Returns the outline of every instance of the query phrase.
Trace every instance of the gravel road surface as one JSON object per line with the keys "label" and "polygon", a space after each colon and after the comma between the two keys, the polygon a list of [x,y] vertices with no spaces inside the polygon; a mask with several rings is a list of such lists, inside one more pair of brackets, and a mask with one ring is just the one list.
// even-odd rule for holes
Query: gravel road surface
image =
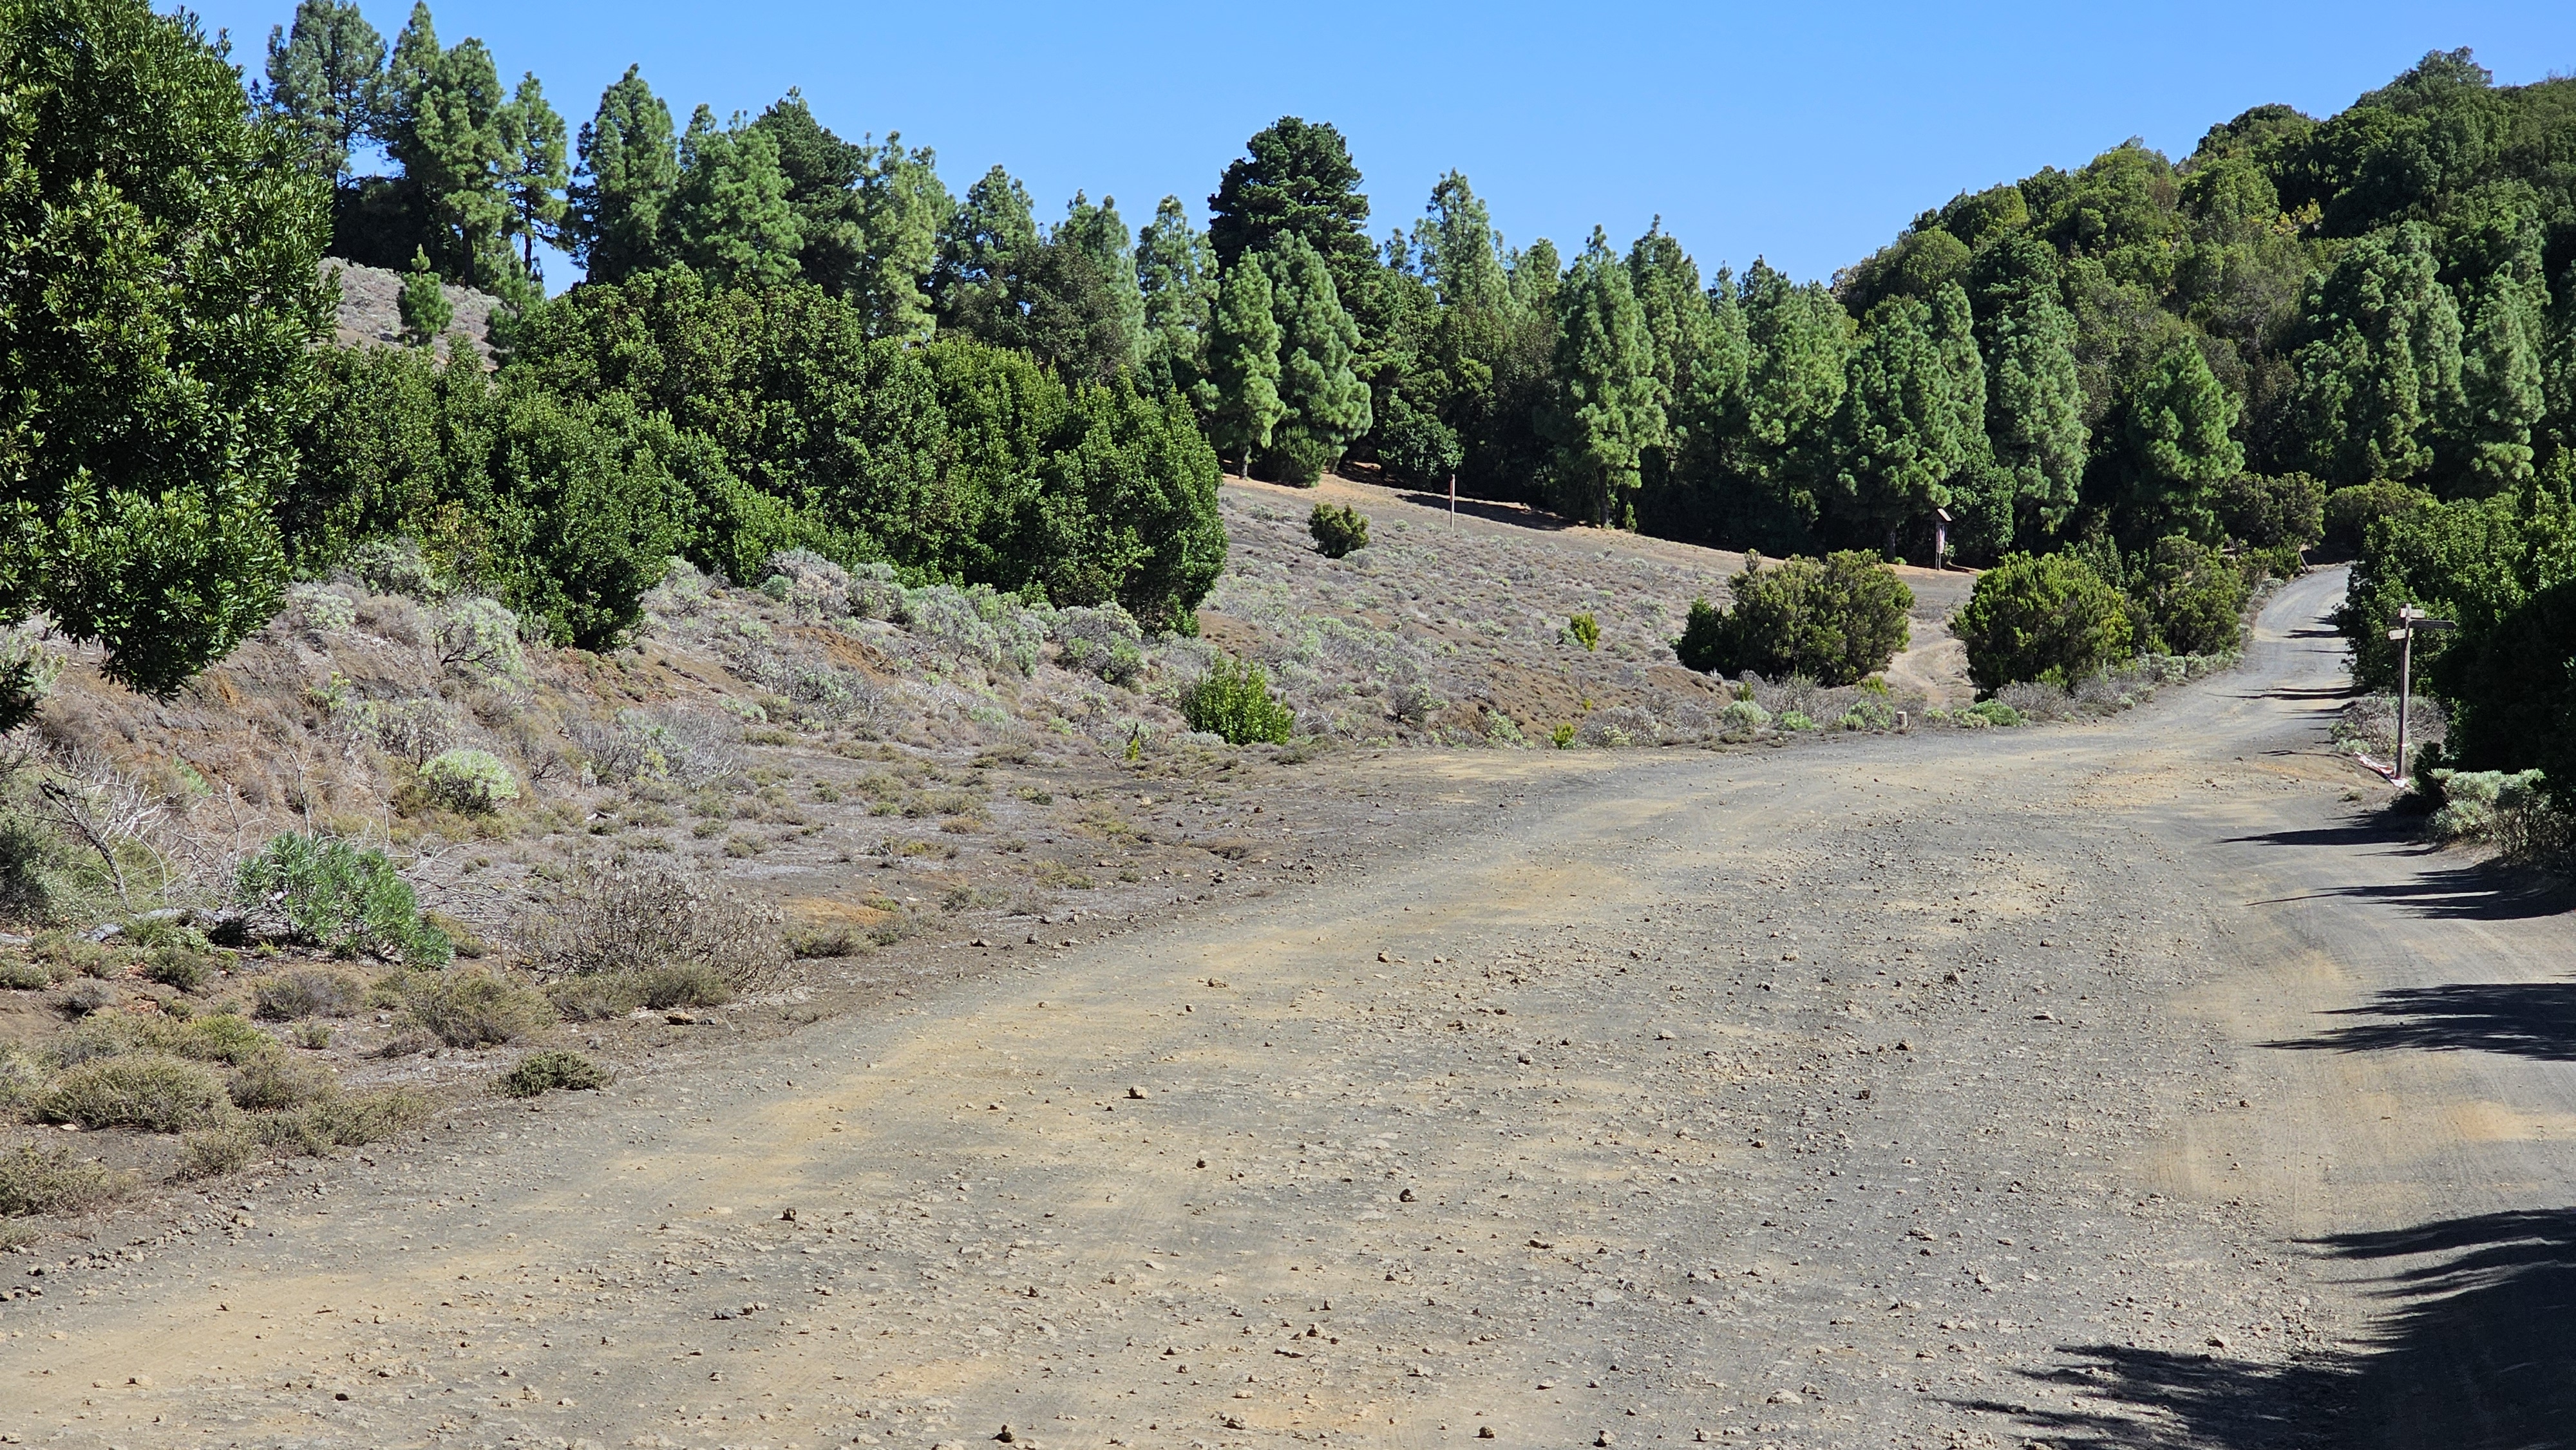
{"label": "gravel road surface", "polygon": [[2241,669],[2096,727],[1872,738],[1741,754],[1423,754],[1448,815],[1350,875],[993,971],[875,1021],[836,1020],[590,1093],[474,1110],[419,1136],[201,1205],[154,1240],[78,1262],[9,1257],[0,1314],[0,1441],[71,1445],[941,1446],[1281,1445],[2286,1446],[2528,1447],[2568,1443],[2576,1414],[2566,1303],[2576,1295],[2576,994],[2556,896],[2374,826],[2379,792],[2325,746],[2343,683],[2332,570],[2278,594]]}

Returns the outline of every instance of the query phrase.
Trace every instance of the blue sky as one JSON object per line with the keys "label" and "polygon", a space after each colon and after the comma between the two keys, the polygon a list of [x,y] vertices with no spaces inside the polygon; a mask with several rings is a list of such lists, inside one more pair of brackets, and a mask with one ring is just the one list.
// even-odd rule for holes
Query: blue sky
{"label": "blue sky", "polygon": [[[1284,113],[1337,124],[1366,176],[1375,235],[1413,222],[1436,178],[1463,169],[1512,243],[1548,235],[1570,251],[1597,222],[1624,244],[1659,214],[1708,269],[1761,256],[1797,276],[1823,277],[1881,244],[1924,207],[2050,164],[2073,166],[2133,135],[2180,157],[2208,126],[2266,101],[2329,114],[2432,50],[2470,45],[2502,84],[2576,72],[2576,3],[2524,3],[2080,5],[1411,5],[1396,3],[1042,5],[1015,3],[676,3],[672,0],[438,0],[433,11],[444,43],[481,36],[510,80],[531,69],[576,129],[628,63],[638,63],[681,120],[695,104],[756,111],[793,84],[840,134],[898,132],[933,148],[955,191],[998,162],[1023,179],[1051,218],[1076,189],[1115,196],[1132,224],[1174,192],[1198,213],[1248,134]],[[218,0],[199,9],[255,70],[269,27],[291,18],[293,0]],[[409,0],[371,0],[367,14],[391,41]]]}

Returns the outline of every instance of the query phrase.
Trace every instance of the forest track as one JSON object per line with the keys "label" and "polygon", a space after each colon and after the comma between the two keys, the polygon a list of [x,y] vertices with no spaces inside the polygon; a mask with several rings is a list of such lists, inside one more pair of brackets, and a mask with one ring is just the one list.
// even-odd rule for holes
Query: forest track
{"label": "forest track", "polygon": [[2576,992],[2558,898],[2384,832],[2360,772],[2325,747],[2344,676],[2329,625],[2341,574],[2317,573],[2272,601],[2243,668],[2094,727],[1856,739],[1814,749],[1596,759],[1423,755],[1424,770],[1522,775],[1545,794],[1376,864],[1362,890],[1302,885],[964,985],[878,1021],[830,1020],[716,1062],[522,1108],[497,1106],[220,1206],[232,1222],[89,1269],[45,1265],[44,1296],[0,1307],[0,1435],[56,1445],[913,1444],[1147,1445],[1577,1443],[2539,1446],[2564,1443],[2576,1414],[2564,1304],[2576,1279]]}

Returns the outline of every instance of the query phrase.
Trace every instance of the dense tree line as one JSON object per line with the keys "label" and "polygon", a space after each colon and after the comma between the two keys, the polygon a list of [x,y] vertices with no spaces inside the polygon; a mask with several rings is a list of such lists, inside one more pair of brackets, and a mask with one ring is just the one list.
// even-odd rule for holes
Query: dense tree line
{"label": "dense tree line", "polygon": [[675,115],[635,70],[608,88],[567,153],[533,77],[505,99],[479,43],[440,50],[420,6],[388,52],[344,0],[308,0],[271,42],[267,98],[341,168],[353,136],[376,137],[400,174],[340,184],[346,244],[386,258],[424,255],[453,281],[524,271],[530,238],[561,241],[599,283],[681,264],[720,286],[809,284],[855,308],[872,337],[917,341],[953,334],[1024,352],[1059,374],[1184,399],[1231,466],[1296,483],[1353,459],[1400,481],[1544,503],[1590,521],[1781,552],[1848,545],[1922,556],[1945,515],[1948,544],[1971,562],[2098,539],[2134,554],[2167,537],[2283,548],[2257,524],[2314,490],[2396,482],[2459,498],[2567,480],[2575,428],[2565,386],[2576,212],[2561,154],[2576,123],[2576,82],[2498,89],[2465,52],[2438,54],[2324,122],[2268,105],[2216,127],[2180,162],[2131,141],[2087,163],[1952,198],[1827,284],[1797,282],[1763,263],[1707,274],[1660,224],[1622,249],[1597,230],[1570,259],[1545,240],[1507,248],[1464,175],[1442,177],[1417,223],[1373,242],[1361,172],[1336,129],[1290,116],[1260,132],[1218,178],[1202,233],[1175,196],[1136,234],[1111,200],[1075,195],[1061,221],[1042,225],[1026,188],[999,167],[952,194],[926,148],[833,136],[793,91],[757,116]]}

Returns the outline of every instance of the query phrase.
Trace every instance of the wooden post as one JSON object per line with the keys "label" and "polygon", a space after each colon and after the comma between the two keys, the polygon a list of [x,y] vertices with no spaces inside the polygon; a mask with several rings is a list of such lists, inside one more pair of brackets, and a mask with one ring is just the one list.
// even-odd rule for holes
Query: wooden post
{"label": "wooden post", "polygon": [[1454,533],[1457,511],[1457,476],[1454,469],[1449,476],[1448,482],[1449,488],[1449,509],[1451,529]]}

